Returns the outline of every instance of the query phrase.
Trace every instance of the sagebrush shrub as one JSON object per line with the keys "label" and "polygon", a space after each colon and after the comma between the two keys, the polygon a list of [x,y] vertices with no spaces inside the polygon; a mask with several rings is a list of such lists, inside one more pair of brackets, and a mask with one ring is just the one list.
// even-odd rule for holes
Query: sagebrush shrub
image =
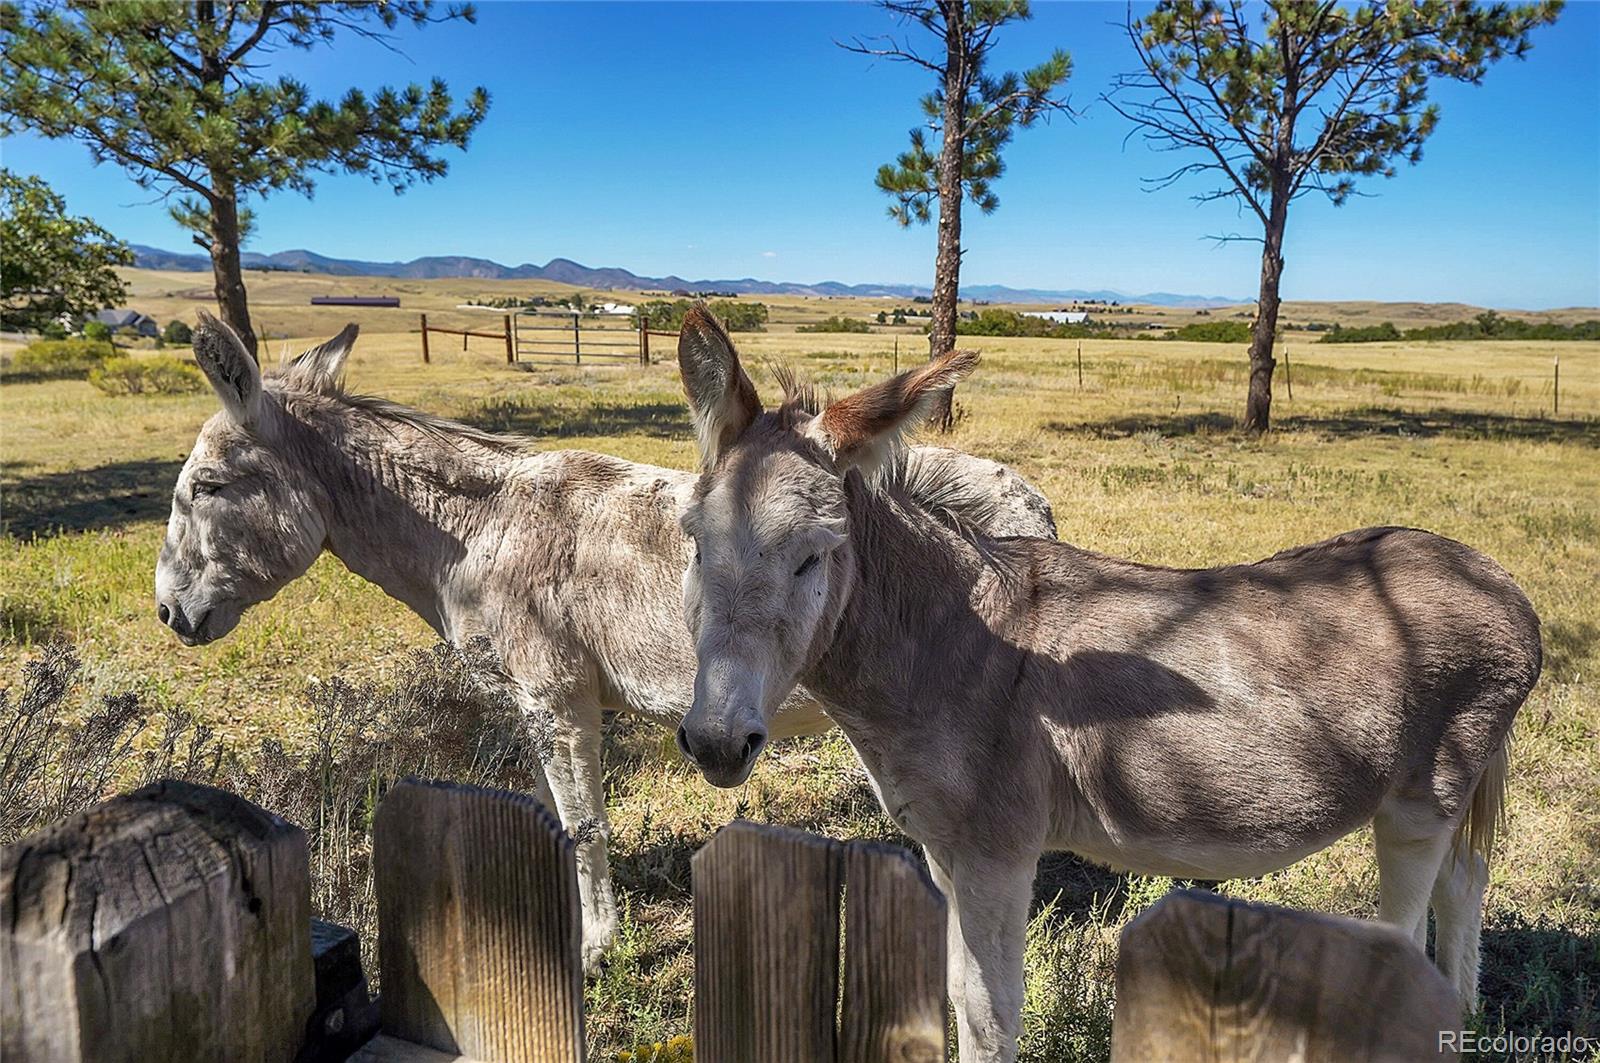
{"label": "sagebrush shrub", "polygon": [[142,358],[124,356],[112,358],[88,372],[88,381],[103,393],[113,396],[125,396],[145,394],[189,394],[205,389],[205,382],[197,366],[169,355]]}
{"label": "sagebrush shrub", "polygon": [[372,886],[370,829],[376,806],[390,787],[408,775],[536,792],[542,784],[541,758],[551,740],[550,721],[525,719],[499,683],[504,671],[485,640],[477,639],[460,648],[445,643],[411,653],[392,682],[352,682],[339,675],[310,682],[302,695],[311,711],[315,740],[296,749],[270,738],[253,750],[224,750],[211,729],[176,709],[153,711],[134,693],[89,696],[78,656],[67,642],[52,642],[25,663],[18,688],[0,690],[0,844],[6,844],[92,806],[107,796],[167,777],[227,788],[306,829],[309,845],[315,914],[358,930],[367,956],[366,968],[375,979],[376,913]]}
{"label": "sagebrush shrub", "polygon": [[7,377],[35,380],[82,378],[114,356],[115,350],[108,341],[84,339],[43,339],[32,343],[14,356],[6,368]]}

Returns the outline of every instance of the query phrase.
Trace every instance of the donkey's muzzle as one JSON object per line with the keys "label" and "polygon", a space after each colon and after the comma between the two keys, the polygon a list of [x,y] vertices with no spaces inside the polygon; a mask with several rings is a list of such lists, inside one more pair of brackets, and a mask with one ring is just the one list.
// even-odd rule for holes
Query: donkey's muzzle
{"label": "donkey's muzzle", "polygon": [[191,621],[184,611],[181,605],[174,601],[170,603],[158,603],[158,618],[175,633],[184,644],[190,646],[196,645],[202,640],[199,634],[199,630],[204,618],[198,623]]}
{"label": "donkey's muzzle", "polygon": [[677,744],[684,756],[699,769],[708,782],[719,787],[733,787],[742,784],[748,776],[754,762],[767,743],[768,733],[764,726],[754,726],[713,734],[695,733],[685,724],[677,730]]}

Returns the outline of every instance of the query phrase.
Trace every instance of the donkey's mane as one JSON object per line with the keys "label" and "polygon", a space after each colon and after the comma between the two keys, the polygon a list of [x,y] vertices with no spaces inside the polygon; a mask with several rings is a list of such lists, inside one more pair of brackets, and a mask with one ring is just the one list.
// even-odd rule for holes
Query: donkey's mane
{"label": "donkey's mane", "polygon": [[332,400],[343,407],[369,415],[385,423],[409,428],[425,436],[452,445],[462,442],[470,442],[502,454],[516,455],[534,449],[534,441],[518,434],[490,432],[384,398],[346,391],[342,377],[319,384],[306,380],[292,364],[266,377],[265,383],[285,398],[316,396]]}
{"label": "donkey's mane", "polygon": [[[1013,566],[994,552],[984,529],[993,525],[1003,510],[1000,497],[983,488],[960,468],[959,463],[943,454],[913,450],[901,439],[895,440],[886,463],[869,482],[876,493],[894,495],[897,501],[927,514],[968,543],[991,569],[1007,582],[1018,576]],[[820,414],[832,398],[787,365],[774,365],[770,371],[784,394],[779,418],[785,423]]]}

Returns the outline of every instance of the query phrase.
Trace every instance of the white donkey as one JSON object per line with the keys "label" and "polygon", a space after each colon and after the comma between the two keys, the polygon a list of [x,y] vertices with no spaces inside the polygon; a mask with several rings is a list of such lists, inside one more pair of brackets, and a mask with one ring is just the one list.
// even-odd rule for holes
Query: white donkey
{"label": "white donkey", "polygon": [[[228,635],[248,606],[267,600],[306,570],[325,548],[414,611],[447,640],[486,636],[506,667],[513,694],[524,714],[554,720],[554,747],[544,767],[562,822],[577,835],[586,961],[593,965],[611,938],[618,915],[609,875],[600,755],[601,709],[628,710],[675,729],[691,703],[695,658],[682,626],[679,580],[690,551],[677,523],[693,487],[695,475],[580,451],[528,452],[525,440],[485,433],[385,401],[345,393],[341,371],[357,332],[353,325],[268,379],[225,325],[202,313],[193,351],[224,407],[203,426],[177,481],[155,580],[158,616],[189,646]],[[1054,535],[1048,503],[1030,485],[1000,464],[931,448],[913,455],[902,476],[932,512],[999,531]],[[810,699],[796,696],[772,725],[775,736],[820,732],[832,726]]]}
{"label": "white donkey", "polygon": [[698,547],[684,579],[685,610],[699,660],[694,703],[679,740],[712,784],[731,787],[746,777],[772,715],[799,683],[820,700],[854,745],[890,818],[925,846],[933,874],[950,903],[950,983],[963,1062],[1014,1059],[1023,993],[1023,941],[1030,887],[1041,851],[1063,849],[1141,873],[1212,879],[1257,876],[1289,864],[1372,822],[1380,871],[1380,916],[1423,943],[1430,897],[1439,922],[1435,958],[1469,1010],[1475,1005],[1482,898],[1513,720],[1541,670],[1539,621],[1525,596],[1497,564],[1461,544],[1417,530],[1371,528],[1246,565],[1187,571],[1119,561],[1049,540],[967,535],[924,519],[895,487],[872,477],[899,434],[977,363],[962,352],[840,400],[815,416],[790,402],[765,413],[724,334],[691,315],[680,338],[680,364],[704,446],[704,473],[682,523]]}

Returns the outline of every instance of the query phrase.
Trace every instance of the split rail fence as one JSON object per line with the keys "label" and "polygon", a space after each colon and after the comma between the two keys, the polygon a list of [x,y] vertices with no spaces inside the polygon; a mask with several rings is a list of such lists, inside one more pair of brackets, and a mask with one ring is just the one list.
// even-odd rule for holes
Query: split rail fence
{"label": "split rail fence", "polygon": [[651,364],[650,338],[676,340],[678,333],[633,325],[631,319],[617,315],[519,311],[502,314],[500,331],[446,327],[429,323],[427,314],[419,314],[422,362],[431,364],[435,347],[429,335],[460,336],[463,352],[467,352],[470,337],[495,340],[497,349],[503,346],[507,364],[530,363],[555,364]]}
{"label": "split rail fence", "polygon": [[[227,791],[168,780],[109,801],[5,849],[0,859],[0,1057],[18,1063],[70,1061],[483,1061],[489,1063],[577,1063],[585,1058],[579,902],[573,840],[534,799],[515,793],[408,779],[384,796],[372,832],[381,996],[371,1000],[354,933],[311,919],[307,844],[302,830]],[[695,958],[694,1058],[701,1063],[942,1063],[946,1058],[944,902],[914,857],[896,846],[829,839],[740,821],[720,831],[692,860]],[[1179,892],[1160,902],[1124,930],[1118,967],[1113,1060],[1294,1059],[1338,1061],[1439,1058],[1436,1033],[1457,1023],[1452,991],[1408,939],[1384,927]]]}

